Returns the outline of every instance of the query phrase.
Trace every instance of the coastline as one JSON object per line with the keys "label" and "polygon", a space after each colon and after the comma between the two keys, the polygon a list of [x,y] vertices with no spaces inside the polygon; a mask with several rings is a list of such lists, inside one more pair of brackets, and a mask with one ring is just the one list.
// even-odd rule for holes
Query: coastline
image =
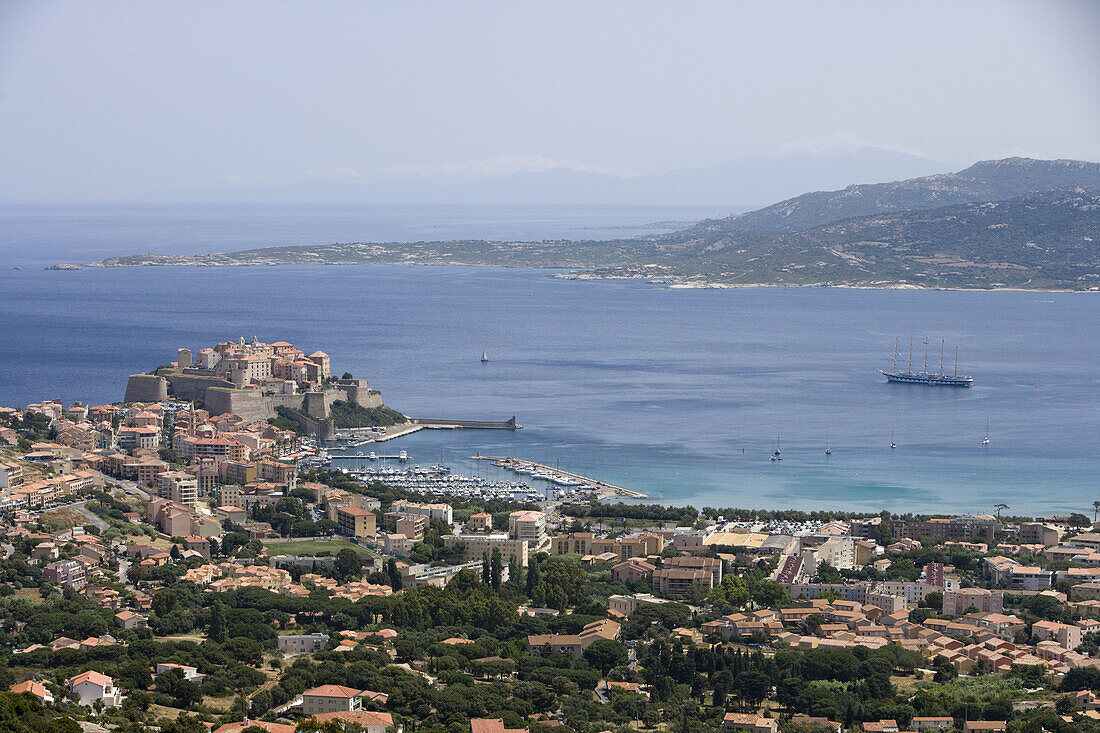
{"label": "coastline", "polygon": [[[1089,288],[1033,288],[993,286],[989,287],[929,286],[912,283],[895,283],[873,284],[839,282],[809,283],[788,283],[766,282],[734,283],[704,280],[685,280],[672,276],[621,275],[603,274],[580,270],[549,275],[551,279],[574,281],[641,281],[670,290],[721,290],[767,288],[815,288],[828,289],[928,291],[1053,293],[1100,293],[1100,285]],[[519,265],[503,263],[433,262],[413,261],[391,262],[246,262],[239,261],[219,262],[184,261],[141,262],[133,264],[109,264],[99,261],[70,268],[47,267],[43,269],[62,272],[71,272],[83,269],[183,268],[300,267],[338,267],[372,265],[404,267],[445,267],[550,270],[566,269],[555,265]],[[205,257],[188,255],[183,257]]]}

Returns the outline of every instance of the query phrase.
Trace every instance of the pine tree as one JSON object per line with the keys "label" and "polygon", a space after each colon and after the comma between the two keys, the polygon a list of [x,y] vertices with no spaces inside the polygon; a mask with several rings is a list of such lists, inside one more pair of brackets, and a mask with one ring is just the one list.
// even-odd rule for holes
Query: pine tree
{"label": "pine tree", "polygon": [[526,593],[529,598],[533,598],[536,590],[541,580],[541,572],[536,558],[530,561],[526,579]]}
{"label": "pine tree", "polygon": [[499,548],[493,548],[490,564],[490,570],[489,585],[494,589],[499,589],[501,585],[502,581],[503,562],[501,553]]}
{"label": "pine tree", "polygon": [[211,617],[209,629],[209,635],[211,640],[220,643],[225,641],[227,636],[226,621],[226,614],[224,606],[220,600],[216,600],[211,609]]}

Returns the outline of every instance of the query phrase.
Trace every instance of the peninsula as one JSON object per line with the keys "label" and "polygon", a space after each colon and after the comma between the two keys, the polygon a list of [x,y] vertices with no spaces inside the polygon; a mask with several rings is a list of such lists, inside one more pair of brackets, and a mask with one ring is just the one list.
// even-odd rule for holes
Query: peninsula
{"label": "peninsula", "polygon": [[961,172],[882,184],[854,185],[840,191],[810,193],[747,214],[704,221],[679,231],[604,241],[555,240],[531,242],[468,240],[425,242],[356,243],[267,248],[203,255],[132,254],[94,262],[93,267],[393,264],[495,266],[564,269],[578,279],[640,278],[682,287],[763,285],[987,289],[1100,290],[1100,163],[1009,159],[981,162]]}

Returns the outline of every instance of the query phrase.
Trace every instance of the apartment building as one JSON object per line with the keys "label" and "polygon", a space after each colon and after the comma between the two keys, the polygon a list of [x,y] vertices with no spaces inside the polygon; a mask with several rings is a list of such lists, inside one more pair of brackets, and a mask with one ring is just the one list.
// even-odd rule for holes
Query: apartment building
{"label": "apartment building", "polygon": [[544,512],[529,510],[512,512],[509,516],[509,538],[520,540],[526,540],[531,548],[539,549],[546,540],[546,516]]}
{"label": "apartment building", "polygon": [[655,570],[652,575],[652,581],[654,592],[660,595],[670,597],[684,595],[692,586],[699,585],[708,590],[713,587],[713,575],[706,570],[674,567],[663,567]]}
{"label": "apartment building", "polygon": [[982,613],[1003,613],[1003,592],[977,588],[968,588],[955,591],[948,591],[943,594],[943,614],[956,616],[965,614],[969,608],[973,608]]}
{"label": "apartment building", "polygon": [[80,590],[84,588],[87,582],[85,564],[75,560],[63,560],[50,563],[43,568],[43,577],[47,580],[75,590]]}
{"label": "apartment building", "polygon": [[166,471],[157,475],[155,479],[155,487],[158,496],[189,507],[195,504],[198,498],[198,479],[191,474],[180,471]]}
{"label": "apartment building", "polygon": [[405,500],[396,500],[391,505],[389,511],[399,513],[417,516],[426,516],[429,520],[436,519],[444,521],[447,525],[453,525],[453,510],[450,505],[443,503],[418,503]]}
{"label": "apartment building", "polygon": [[336,520],[338,527],[338,533],[360,539],[367,539],[374,538],[376,534],[376,517],[373,512],[354,506],[341,506],[336,508]]}
{"label": "apartment building", "polygon": [[461,535],[448,535],[443,538],[444,546],[449,547],[460,545],[465,546],[464,561],[469,562],[480,560],[487,555],[491,555],[494,549],[498,549],[505,563],[510,563],[513,557],[519,563],[519,567],[527,567],[530,548],[529,541],[522,539],[514,539],[504,534],[488,535],[465,534]]}
{"label": "apartment building", "polygon": [[689,556],[666,558],[662,563],[662,567],[698,570],[703,570],[711,576],[711,585],[715,586],[722,582],[723,574],[723,561],[716,558]]}

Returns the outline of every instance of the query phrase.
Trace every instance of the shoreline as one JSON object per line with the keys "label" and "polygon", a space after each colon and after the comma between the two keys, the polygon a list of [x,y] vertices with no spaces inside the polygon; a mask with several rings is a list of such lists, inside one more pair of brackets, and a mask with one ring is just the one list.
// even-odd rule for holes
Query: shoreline
{"label": "shoreline", "polygon": [[[876,285],[853,283],[777,283],[771,282],[735,283],[701,280],[681,280],[673,276],[617,275],[602,275],[586,271],[570,271],[548,276],[555,280],[592,282],[605,281],[643,281],[648,285],[662,286],[668,290],[724,290],[766,288],[809,288],[863,290],[1053,293],[1076,293],[1085,294],[1100,293],[1100,286],[1085,288],[966,287],[950,286],[929,286],[912,283],[891,283]],[[82,265],[74,269],[49,267],[43,269],[56,272],[75,272],[83,269],[110,270],[114,269],[169,268],[311,267],[347,267],[351,266],[500,268],[518,270],[557,270],[568,269],[557,266],[440,262],[349,262],[343,263],[317,262],[145,262],[134,264],[105,264],[101,261]]]}

